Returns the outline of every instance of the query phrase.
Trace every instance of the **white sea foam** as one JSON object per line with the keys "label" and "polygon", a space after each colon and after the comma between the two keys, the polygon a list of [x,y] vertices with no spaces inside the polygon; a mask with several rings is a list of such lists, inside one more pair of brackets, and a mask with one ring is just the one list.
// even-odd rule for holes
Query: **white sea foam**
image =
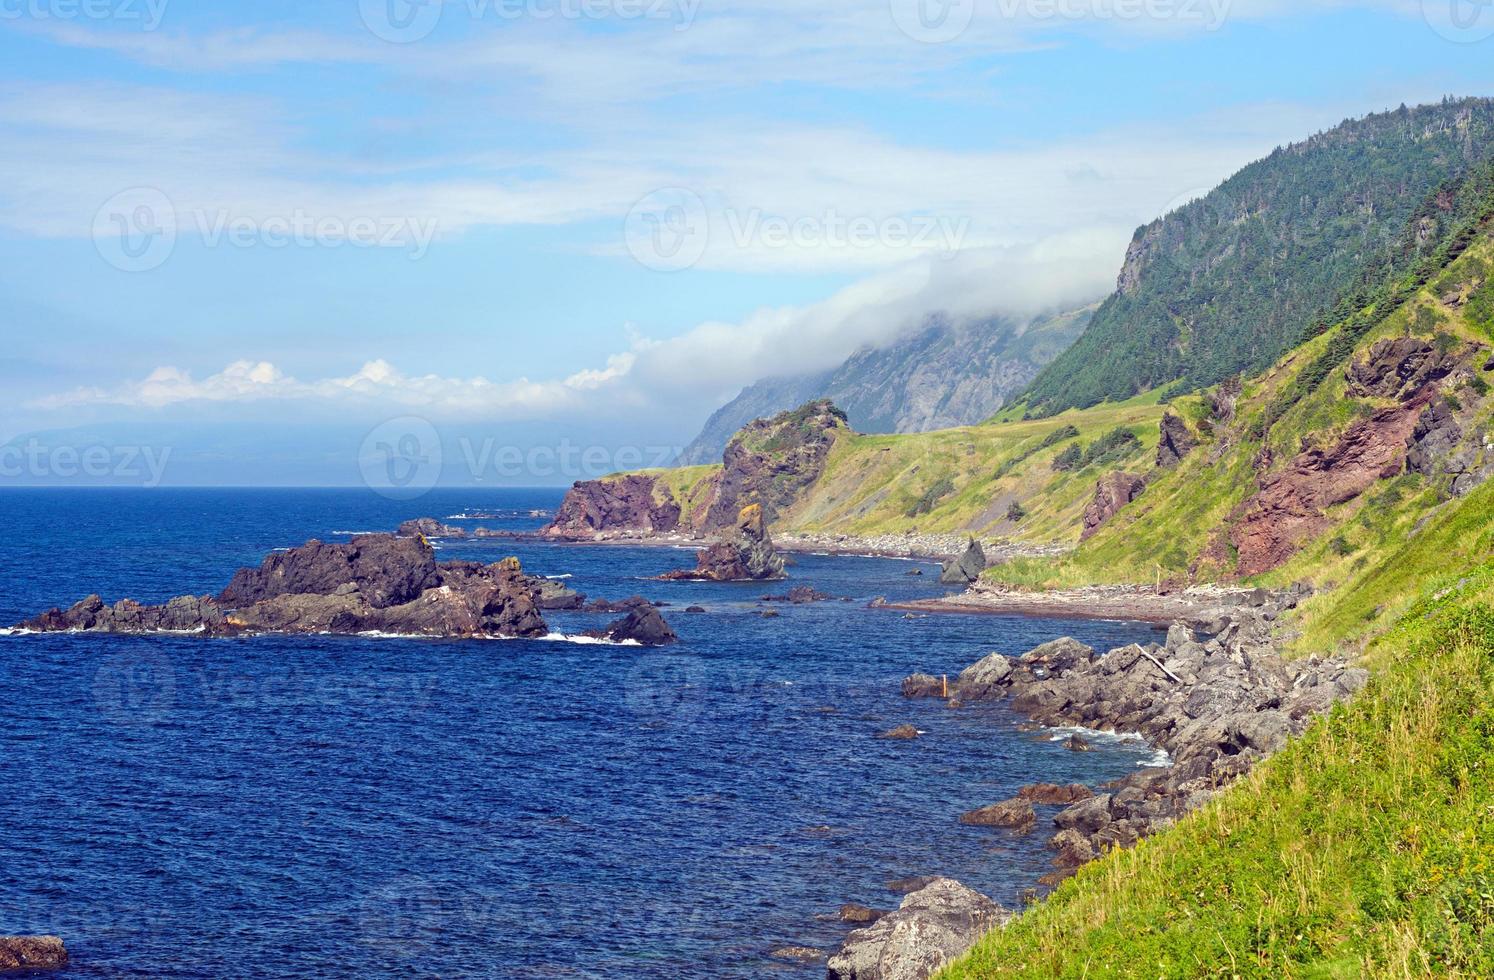
{"label": "white sea foam", "polygon": [[561,574],[544,576],[546,579],[556,581],[569,579],[573,577],[573,575],[569,573]]}
{"label": "white sea foam", "polygon": [[1045,729],[1050,733],[1049,742],[1060,742],[1077,735],[1089,741],[1114,744],[1135,744],[1151,747],[1155,750],[1150,755],[1135,764],[1139,767],[1164,767],[1172,764],[1171,756],[1164,749],[1152,747],[1142,735],[1134,733],[1122,733],[1088,728],[1083,726],[1059,726]]}
{"label": "white sea foam", "polygon": [[551,633],[538,639],[546,641],[570,643],[578,645],[595,645],[640,647],[643,645],[635,640],[624,640],[618,641],[603,637],[598,637],[557,633]]}

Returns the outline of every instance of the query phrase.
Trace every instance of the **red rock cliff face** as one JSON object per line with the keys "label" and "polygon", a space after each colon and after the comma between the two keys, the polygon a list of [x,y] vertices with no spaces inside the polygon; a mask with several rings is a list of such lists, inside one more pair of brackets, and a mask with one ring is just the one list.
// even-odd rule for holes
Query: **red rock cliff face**
{"label": "red rock cliff face", "polygon": [[1354,423],[1330,449],[1311,449],[1295,457],[1285,470],[1263,479],[1260,491],[1243,504],[1229,538],[1238,550],[1238,574],[1248,577],[1284,564],[1301,546],[1331,526],[1322,510],[1358,497],[1379,480],[1398,474],[1404,465],[1407,440],[1424,405],[1420,402],[1383,409],[1366,419]]}
{"label": "red rock cliff face", "polygon": [[616,479],[577,482],[567,494],[553,520],[541,533],[553,537],[588,537],[607,532],[666,533],[679,529],[681,509],[668,490],[653,476],[631,475]]}

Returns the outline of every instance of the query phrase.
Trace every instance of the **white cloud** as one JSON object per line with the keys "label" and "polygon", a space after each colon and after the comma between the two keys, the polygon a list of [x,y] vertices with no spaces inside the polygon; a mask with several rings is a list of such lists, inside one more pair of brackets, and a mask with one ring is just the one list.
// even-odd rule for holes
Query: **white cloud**
{"label": "white cloud", "polygon": [[37,400],[29,407],[52,410],[104,405],[137,409],[182,409],[196,403],[312,403],[322,409],[342,407],[417,410],[438,417],[526,419],[575,417],[604,412],[621,404],[654,409],[696,411],[771,373],[813,372],[835,365],[861,347],[886,345],[940,312],[958,322],[1000,313],[1019,318],[1079,305],[1106,293],[1130,230],[1119,227],[1061,236],[1032,247],[972,250],[944,259],[919,259],[864,279],[815,304],[759,310],[739,323],[705,322],[677,337],[657,340],[634,336],[632,349],[609,356],[603,367],[578,371],[564,378],[495,382],[483,377],[408,376],[383,360],[370,361],[349,376],[304,380],[289,376],[269,362],[241,360],[201,380],[175,367],[161,366],[141,380],[110,387],[87,387]]}

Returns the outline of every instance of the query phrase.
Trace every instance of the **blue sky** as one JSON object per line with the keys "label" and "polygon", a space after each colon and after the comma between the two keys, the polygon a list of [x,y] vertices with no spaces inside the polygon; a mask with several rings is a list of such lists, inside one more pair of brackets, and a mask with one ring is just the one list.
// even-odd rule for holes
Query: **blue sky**
{"label": "blue sky", "polygon": [[739,387],[765,375],[828,367],[862,344],[886,342],[938,310],[957,318],[1083,303],[1108,291],[1130,231],[1278,145],[1371,111],[1453,95],[1494,95],[1494,4],[1462,0],[831,0],[423,0],[258,0],[0,0],[0,316],[8,339],[0,359],[0,441],[170,443],[178,482],[356,482],[360,437],[396,417],[429,421],[454,457],[457,441],[640,449],[680,444]]}

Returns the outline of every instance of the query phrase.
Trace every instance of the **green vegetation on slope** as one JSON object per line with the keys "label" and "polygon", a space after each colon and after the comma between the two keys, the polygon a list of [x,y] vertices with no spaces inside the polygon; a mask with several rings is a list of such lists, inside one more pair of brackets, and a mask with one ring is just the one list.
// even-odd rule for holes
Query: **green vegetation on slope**
{"label": "green vegetation on slope", "polygon": [[[1045,901],[981,942],[969,956],[941,974],[942,980],[996,977],[1329,977],[1494,976],[1494,643],[1494,484],[1485,484],[1388,560],[1364,586],[1404,612],[1366,648],[1369,686],[1216,800],[1168,831],[1088,865]],[[1369,616],[1362,589],[1351,589],[1305,612],[1310,632]]]}
{"label": "green vegetation on slope", "polygon": [[1209,194],[1140,229],[1131,245],[1119,290],[1102,305],[1079,340],[1040,374],[1023,399],[1037,415],[1126,397],[1173,381],[1190,390],[1266,368],[1316,324],[1341,320],[1334,301],[1354,294],[1359,283],[1378,285],[1447,233],[1438,197],[1494,153],[1494,101],[1469,99],[1384,113],[1347,123],[1251,164]]}

